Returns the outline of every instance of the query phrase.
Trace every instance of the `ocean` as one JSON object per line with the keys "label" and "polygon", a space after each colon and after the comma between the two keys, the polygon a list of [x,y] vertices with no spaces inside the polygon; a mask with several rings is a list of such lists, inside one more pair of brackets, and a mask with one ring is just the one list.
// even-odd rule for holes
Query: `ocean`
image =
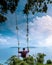
{"label": "ocean", "polygon": [[[4,63],[13,55],[18,55],[18,49],[16,48],[0,48],[0,63]],[[46,54],[45,59],[45,63],[47,59],[51,59],[52,61],[52,47],[49,48],[43,47],[39,48],[34,48],[30,49],[29,55],[30,55],[34,56],[32,55],[37,56],[37,53],[45,53]]]}

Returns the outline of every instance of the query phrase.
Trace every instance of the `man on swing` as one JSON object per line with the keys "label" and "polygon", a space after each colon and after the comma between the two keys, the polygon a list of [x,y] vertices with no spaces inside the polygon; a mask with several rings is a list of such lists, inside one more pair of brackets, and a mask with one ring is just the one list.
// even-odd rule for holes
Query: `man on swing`
{"label": "man on swing", "polygon": [[18,51],[18,53],[21,53],[21,57],[24,58],[26,58],[27,53],[29,52],[29,47],[27,51],[26,52],[25,48],[23,48],[23,51]]}

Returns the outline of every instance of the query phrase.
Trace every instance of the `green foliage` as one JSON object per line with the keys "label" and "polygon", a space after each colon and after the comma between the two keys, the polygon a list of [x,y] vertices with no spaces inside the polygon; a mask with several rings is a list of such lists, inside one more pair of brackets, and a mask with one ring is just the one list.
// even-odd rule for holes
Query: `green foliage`
{"label": "green foliage", "polygon": [[0,0],[0,23],[4,21],[6,21],[7,18],[3,15],[7,14],[8,11],[11,11],[9,12],[14,13],[14,11],[15,11],[18,4],[19,0]]}
{"label": "green foliage", "polygon": [[[36,59],[34,57],[29,55],[30,56],[22,59],[19,58],[15,55],[14,55],[7,60],[7,62],[5,62],[7,65],[52,65],[51,61],[52,62],[51,60],[47,60],[47,63],[45,64],[43,62],[45,54],[41,53],[39,53],[38,52],[37,57]],[[4,65],[2,64],[0,64],[0,65]],[[38,60],[36,61],[34,60]],[[42,61],[42,59],[43,59],[43,60]]]}
{"label": "green foliage", "polygon": [[27,14],[29,13],[29,5],[27,4],[26,3],[25,8],[23,11],[26,15]]}
{"label": "green foliage", "polygon": [[27,64],[28,63],[30,65],[34,65],[34,58],[33,57],[29,55],[29,57],[25,58],[24,57],[24,62],[25,60]]}
{"label": "green foliage", "polygon": [[34,58],[31,56],[28,57],[23,59],[24,60],[22,60],[18,58],[16,57],[18,56],[13,55],[15,56],[10,57],[7,61],[6,63],[9,65],[34,65]]}
{"label": "green foliage", "polygon": [[0,0],[0,4],[1,8],[0,6],[1,10],[0,8],[1,11],[0,12],[3,13],[7,13],[7,12],[9,9],[12,14],[15,10],[16,8],[17,4],[18,6],[18,1],[20,0]]}
{"label": "green foliage", "polygon": [[7,60],[6,64],[11,65],[19,65],[17,64],[21,62],[21,61],[18,57],[17,59],[17,55],[16,57],[15,55],[11,57]]}
{"label": "green foliage", "polygon": [[6,22],[4,21],[8,19],[4,16],[0,14],[0,20],[1,24],[2,22]]}
{"label": "green foliage", "polygon": [[39,63],[35,64],[38,65],[43,65],[45,64]]}
{"label": "green foliage", "polygon": [[29,65],[29,64],[23,61],[22,61],[17,65]]}
{"label": "green foliage", "polygon": [[[23,10],[25,14],[27,14],[27,11],[29,13],[30,10],[32,12],[32,14],[36,13],[36,12],[45,12],[46,13],[48,8],[47,6],[48,3],[52,3],[52,1],[51,0],[27,0],[27,2],[25,6],[24,10]],[[27,7],[27,6],[29,6]],[[27,9],[28,8],[28,9]]]}
{"label": "green foliage", "polygon": [[37,64],[38,63],[42,63],[42,65],[44,61],[44,57],[47,56],[43,53],[38,53],[36,59]]}
{"label": "green foliage", "polygon": [[[47,12],[48,6],[47,8],[47,3],[48,5],[50,3],[51,5],[52,1],[50,0],[27,0],[27,2],[23,11],[25,14],[29,14],[29,11],[33,12],[31,13],[33,14],[37,12]],[[7,17],[3,16],[8,13],[9,10],[11,13],[15,13],[14,12],[16,9],[18,5],[19,0],[0,0],[0,23],[6,21],[7,19]]]}
{"label": "green foliage", "polygon": [[52,61],[51,60],[47,60],[46,64],[52,64]]}

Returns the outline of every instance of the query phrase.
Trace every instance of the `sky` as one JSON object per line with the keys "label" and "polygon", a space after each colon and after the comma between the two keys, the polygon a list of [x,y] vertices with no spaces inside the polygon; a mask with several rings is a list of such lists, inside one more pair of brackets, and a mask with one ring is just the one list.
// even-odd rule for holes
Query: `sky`
{"label": "sky", "polygon": [[[0,25],[0,48],[11,47],[18,46],[18,39],[19,37],[20,47],[22,45],[23,46],[27,46],[26,35],[26,18],[25,14],[23,14],[22,10],[24,9],[24,5],[26,2],[26,0],[20,0],[17,10],[16,9],[16,14],[15,13],[13,14],[10,13],[10,12],[6,15],[8,19],[5,23],[1,24]],[[49,4],[48,6],[48,10],[47,13],[37,13],[33,15],[30,13],[28,18],[29,20],[29,46],[43,47],[47,47],[48,48],[52,47],[52,5]],[[16,23],[16,16],[17,14],[17,21],[19,30],[18,31],[18,35],[17,37]]]}

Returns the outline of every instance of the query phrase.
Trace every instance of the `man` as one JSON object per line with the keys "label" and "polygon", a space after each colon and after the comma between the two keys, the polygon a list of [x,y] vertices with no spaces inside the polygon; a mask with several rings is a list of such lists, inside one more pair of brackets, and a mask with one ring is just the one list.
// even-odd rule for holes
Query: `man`
{"label": "man", "polygon": [[18,53],[21,53],[21,57],[24,58],[26,58],[26,56],[29,51],[29,48],[26,52],[25,48],[23,48],[23,51],[18,51]]}

